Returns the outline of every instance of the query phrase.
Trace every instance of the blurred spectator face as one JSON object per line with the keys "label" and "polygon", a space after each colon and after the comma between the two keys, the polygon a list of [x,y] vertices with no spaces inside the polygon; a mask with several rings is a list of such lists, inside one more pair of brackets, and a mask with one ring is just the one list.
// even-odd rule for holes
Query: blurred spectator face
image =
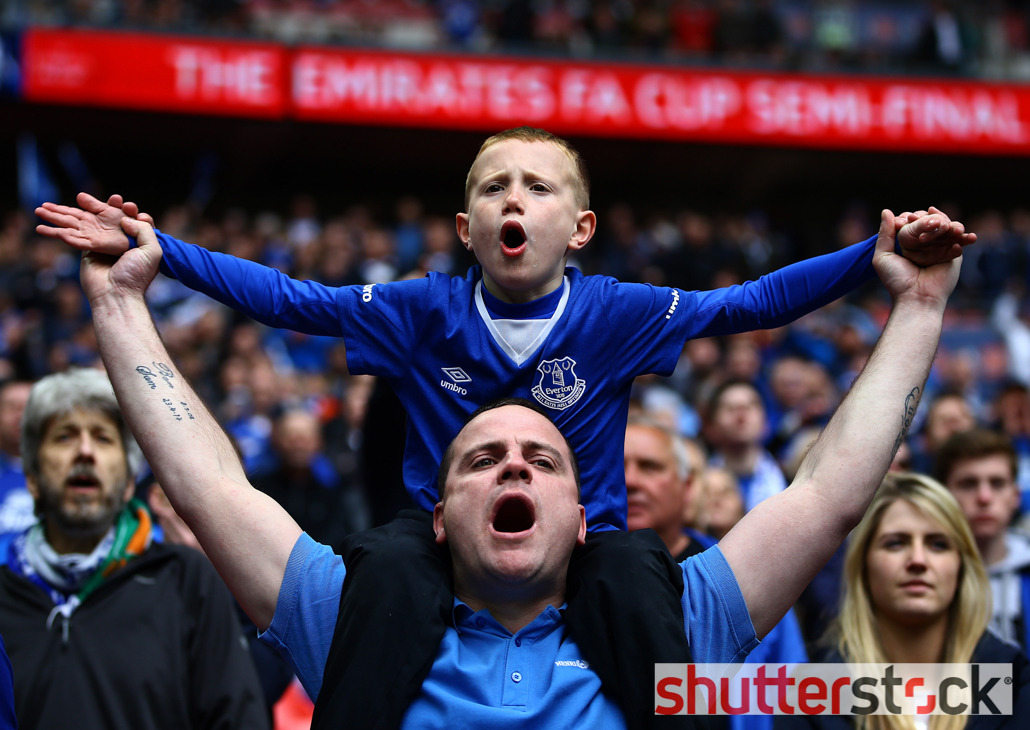
{"label": "blurred spectator face", "polygon": [[69,282],[65,282],[58,286],[55,295],[55,307],[58,315],[61,319],[70,320],[74,320],[80,318],[83,312],[83,295],[79,285]]}
{"label": "blurred spectator face", "polygon": [[757,379],[761,366],[761,360],[757,346],[749,339],[734,339],[727,349],[726,358],[726,369],[728,379],[753,381]]}
{"label": "blurred spectator face", "polygon": [[262,363],[251,370],[250,385],[254,413],[268,413],[277,405],[284,394],[280,383],[272,366],[267,363]]}
{"label": "blurred spectator face", "polygon": [[951,436],[960,432],[970,430],[976,425],[972,410],[963,397],[955,395],[941,397],[935,400],[927,417],[925,428],[925,434],[928,446],[931,451],[935,451]]}
{"label": "blurred spectator face", "polygon": [[703,521],[708,533],[720,539],[745,515],[744,504],[736,478],[726,469],[709,469],[704,472],[703,481],[704,486],[703,513]]}
{"label": "blurred spectator face", "polygon": [[740,446],[758,444],[761,440],[766,426],[765,413],[759,394],[753,387],[743,384],[727,387],[713,405],[713,420],[716,436],[721,446]]}
{"label": "blurred spectator face", "polygon": [[220,381],[222,389],[227,393],[233,390],[246,386],[249,378],[249,369],[246,360],[240,357],[229,357],[222,366]]}
{"label": "blurred spectator face", "polygon": [[681,234],[685,245],[691,248],[698,249],[706,248],[711,243],[713,232],[712,221],[706,216],[692,212],[684,212],[679,221]]}
{"label": "blurred spectator face", "polygon": [[1011,437],[1030,435],[1030,394],[1023,387],[1014,387],[1004,390],[995,403],[995,414],[1001,428],[1005,433]]}
{"label": "blurred spectator face", "polygon": [[396,208],[396,215],[399,222],[403,224],[411,224],[417,222],[422,214],[422,206],[420,200],[413,196],[404,196],[398,202]]}
{"label": "blurred spectator face", "polygon": [[232,355],[244,358],[251,358],[262,353],[261,342],[261,335],[257,327],[252,324],[242,324],[233,329],[229,345],[229,350]]}
{"label": "blurred spectator face", "polygon": [[455,245],[457,241],[453,225],[441,217],[434,217],[426,222],[424,229],[426,254],[447,254],[455,250]]}
{"label": "blurred spectator face", "polygon": [[958,461],[948,474],[945,484],[955,497],[968,520],[977,542],[989,542],[1001,536],[1008,528],[1020,504],[1020,496],[1009,455],[1004,454],[993,454]]}
{"label": "blurred spectator face", "polygon": [[274,439],[276,450],[289,470],[306,470],[322,447],[321,431],[317,418],[303,411],[290,411],[283,415],[276,424]]}
{"label": "blurred spectator face", "polygon": [[364,238],[363,251],[364,255],[367,260],[380,260],[390,257],[393,253],[394,244],[392,238],[389,233],[382,229],[374,228],[366,233]]}
{"label": "blurred spectator face", "polygon": [[771,386],[773,394],[778,403],[787,410],[791,410],[801,405],[808,393],[809,385],[808,363],[796,358],[785,358],[778,361],[773,368],[771,378]]}
{"label": "blurred spectator face", "polygon": [[687,341],[685,348],[685,353],[693,368],[702,372],[707,372],[714,368],[719,362],[721,355],[718,344],[713,337]]}
{"label": "blurred spectator face", "polygon": [[21,421],[31,388],[31,383],[23,382],[12,382],[3,386],[0,390],[0,449],[9,456],[16,457],[20,455],[21,428]]}
{"label": "blurred spectator face", "polygon": [[628,500],[628,527],[630,531],[647,528],[653,529],[661,535],[679,530],[690,493],[690,480],[689,469],[686,477],[681,477],[681,467],[674,452],[670,435],[659,429],[642,425],[630,425],[627,429],[625,443],[625,472]]}

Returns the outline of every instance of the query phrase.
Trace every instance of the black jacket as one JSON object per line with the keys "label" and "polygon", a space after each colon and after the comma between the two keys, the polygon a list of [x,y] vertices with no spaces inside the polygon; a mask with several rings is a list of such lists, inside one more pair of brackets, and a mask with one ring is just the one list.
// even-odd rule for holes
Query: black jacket
{"label": "black jacket", "polygon": [[[974,651],[971,663],[1011,663],[1013,667],[1013,715],[997,716],[988,714],[970,715],[965,730],[1019,730],[1030,727],[1030,664],[1017,646],[1007,643],[988,631],[983,634]],[[850,730],[854,729],[853,716],[829,716],[775,715],[773,730]],[[835,653],[825,660],[833,663],[841,661],[840,655]]]}
{"label": "black jacket", "polygon": [[13,668],[16,713],[21,730],[45,729],[126,730],[225,728],[268,729],[269,721],[260,686],[227,589],[204,555],[186,548],[155,544],[93,592],[68,620],[57,614],[48,630],[47,621],[55,605],[42,589],[3,566],[0,570],[0,628]]}

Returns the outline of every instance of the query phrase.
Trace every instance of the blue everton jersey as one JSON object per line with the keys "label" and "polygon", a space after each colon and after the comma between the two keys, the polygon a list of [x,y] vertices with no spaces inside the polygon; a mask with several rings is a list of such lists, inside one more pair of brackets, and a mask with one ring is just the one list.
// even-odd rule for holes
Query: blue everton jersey
{"label": "blue everton jersey", "polygon": [[437,501],[436,474],[443,453],[471,412],[493,399],[515,396],[533,400],[545,408],[576,451],[580,463],[586,516],[591,529],[626,528],[626,496],[623,451],[630,385],[636,376],[648,373],[671,374],[687,339],[782,326],[846,293],[873,276],[871,261],[875,238],[835,253],[796,264],[746,284],[704,293],[626,283],[567,269],[561,297],[550,320],[492,320],[483,298],[480,267],[473,267],[465,278],[433,273],[420,280],[336,288],[291,279],[276,270],[186,244],[159,233],[163,250],[162,271],[266,324],[313,334],[343,336],[350,372],[387,377],[410,417],[403,470],[406,487],[419,506],[431,511]]}
{"label": "blue everton jersey", "polygon": [[446,448],[471,412],[493,399],[510,396],[524,397],[544,407],[574,448],[580,463],[587,523],[625,527],[626,500],[622,451],[631,383],[638,374],[653,372],[672,373],[689,332],[698,299],[674,290],[619,283],[609,278],[585,276],[568,268],[561,301],[534,342],[511,343],[518,335],[503,331],[485,310],[478,266],[464,279],[433,273],[423,280],[338,291],[340,319],[351,372],[385,376],[407,408],[409,419],[404,479],[417,504],[430,510],[437,500],[437,467]]}

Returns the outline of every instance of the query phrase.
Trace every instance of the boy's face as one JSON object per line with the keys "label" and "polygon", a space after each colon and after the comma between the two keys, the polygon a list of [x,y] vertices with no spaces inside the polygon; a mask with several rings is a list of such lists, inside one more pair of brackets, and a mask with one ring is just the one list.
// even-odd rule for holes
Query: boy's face
{"label": "boy's face", "polygon": [[458,213],[456,222],[458,234],[464,245],[476,255],[484,270],[484,284],[492,295],[509,302],[528,302],[554,291],[562,281],[566,254],[583,247],[593,234],[597,220],[592,212],[578,209],[570,161],[562,150],[549,143],[506,140],[495,144],[482,153],[474,165],[468,213]]}

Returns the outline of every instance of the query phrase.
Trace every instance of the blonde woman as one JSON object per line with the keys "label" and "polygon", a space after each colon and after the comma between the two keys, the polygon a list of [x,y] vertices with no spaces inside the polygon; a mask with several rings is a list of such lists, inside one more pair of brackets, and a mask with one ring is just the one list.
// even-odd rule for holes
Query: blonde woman
{"label": "blonde woman", "polygon": [[923,717],[874,715],[868,716],[776,717],[776,729],[815,727],[825,730],[918,730],[962,730],[1024,728],[1030,726],[1030,667],[1017,646],[1006,643],[986,630],[990,616],[990,585],[969,526],[953,496],[941,484],[919,474],[888,474],[864,518],[852,534],[845,559],[845,590],[841,612],[826,641],[832,648],[827,660],[863,663],[1013,663],[1015,709],[1012,717],[949,715]]}

